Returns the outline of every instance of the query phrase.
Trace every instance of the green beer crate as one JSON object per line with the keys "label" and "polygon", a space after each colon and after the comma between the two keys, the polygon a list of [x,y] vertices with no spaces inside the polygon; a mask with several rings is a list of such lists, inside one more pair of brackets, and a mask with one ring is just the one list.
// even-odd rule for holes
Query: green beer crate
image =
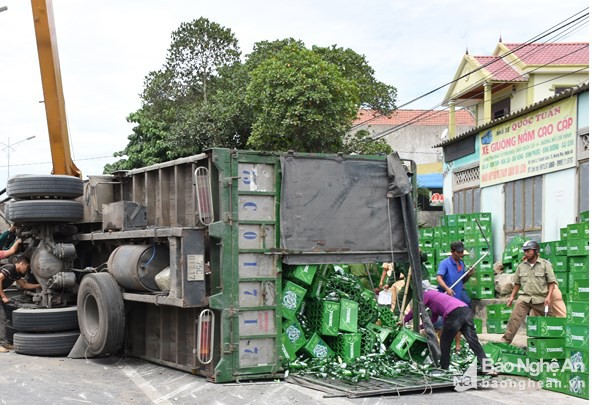
{"label": "green beer crate", "polygon": [[565,348],[566,338],[528,338],[527,341],[528,352],[528,357],[534,359],[565,359]]}
{"label": "green beer crate", "polygon": [[282,311],[282,316],[287,319],[291,320],[295,319],[296,314],[300,307],[303,302],[306,293],[306,289],[288,280],[283,287],[283,294],[281,303]]}
{"label": "green beer crate", "polygon": [[571,348],[587,350],[589,349],[589,326],[570,325],[566,325],[565,331],[565,335],[566,347]]}
{"label": "green beer crate", "polygon": [[542,388],[548,390],[561,393],[568,393],[568,381],[566,373],[558,371],[556,372],[547,372],[543,374],[542,383]]}
{"label": "green beer crate", "polygon": [[478,289],[477,287],[476,293],[479,299],[491,299],[495,297],[495,293],[493,284],[490,288],[489,286],[479,285]]}
{"label": "green beer crate", "polygon": [[315,275],[318,267],[317,265],[298,265],[296,268],[289,272],[288,277],[290,279],[299,281],[303,283],[308,286],[312,284]]}
{"label": "green beer crate", "polygon": [[339,302],[329,301],[322,300],[321,307],[322,315],[320,319],[321,323],[320,328],[318,331],[321,335],[332,336],[338,336],[339,329],[340,323],[340,308],[341,306]]}
{"label": "green beer crate", "polygon": [[574,239],[589,238],[589,224],[587,223],[577,223],[575,224],[571,224],[567,226],[568,230],[568,239]]}
{"label": "green beer crate", "polygon": [[419,245],[422,249],[426,249],[431,248],[434,246],[435,240],[433,237],[427,238],[429,237],[420,237],[419,240]]}
{"label": "green beer crate", "polygon": [[566,314],[567,323],[571,325],[589,326],[589,302],[579,301],[568,301],[567,304],[567,316]]}
{"label": "green beer crate", "polygon": [[564,228],[560,228],[560,239],[561,241],[565,241],[568,239],[569,233],[569,229],[566,227],[562,227]]}
{"label": "green beer crate", "polygon": [[506,328],[508,323],[508,319],[487,319],[486,321],[487,329],[487,333],[492,334],[501,334],[506,332]]}
{"label": "green beer crate", "polygon": [[283,336],[286,336],[290,340],[294,350],[297,351],[306,344],[306,338],[303,330],[298,320],[287,320],[283,322]]}
{"label": "green beer crate", "polygon": [[570,256],[567,258],[568,264],[568,270],[571,272],[587,274],[589,273],[589,256]]}
{"label": "green beer crate", "polygon": [[384,343],[387,337],[391,334],[392,330],[388,328],[385,328],[375,324],[371,323],[368,323],[365,328],[370,331],[374,332],[378,337],[380,341],[380,342]]}
{"label": "green beer crate", "polygon": [[421,228],[419,231],[419,238],[422,239],[433,239],[435,235],[434,230],[434,228]]}
{"label": "green beer crate", "polygon": [[303,346],[302,350],[310,356],[316,358],[330,358],[334,357],[334,353],[332,349],[327,345],[317,333],[314,333],[307,343]]}
{"label": "green beer crate", "polygon": [[569,299],[572,301],[589,301],[589,276],[577,273],[569,273]]}
{"label": "green beer crate", "polygon": [[357,302],[350,300],[341,298],[340,303],[339,330],[345,332],[356,332],[358,328],[358,312],[359,306]]}
{"label": "green beer crate", "polygon": [[554,241],[548,241],[546,242],[541,242],[539,243],[541,256],[548,260],[548,257],[556,255],[556,242]]}
{"label": "green beer crate", "polygon": [[566,318],[549,317],[539,316],[527,316],[527,336],[531,337],[552,338],[560,338],[565,337],[565,328]]}
{"label": "green beer crate", "polygon": [[361,349],[362,335],[359,333],[346,333],[338,335],[336,346],[337,347],[336,354],[348,363],[353,360],[358,359],[361,355]]}
{"label": "green beer crate", "polygon": [[483,323],[482,319],[478,318],[474,318],[473,321],[474,321],[475,329],[476,333],[479,334],[483,333]]}
{"label": "green beer crate", "polygon": [[[489,238],[492,233],[491,222],[484,220],[479,220],[480,225],[480,229],[476,222],[477,221],[471,221],[465,224],[465,230],[464,228],[466,234],[472,234],[472,233],[481,235],[483,233]],[[481,232],[482,229],[482,233]]]}
{"label": "green beer crate", "polygon": [[580,220],[580,222],[587,223],[589,222],[589,211],[584,211],[579,214]]}
{"label": "green beer crate", "polygon": [[558,272],[568,272],[568,258],[569,257],[565,256],[555,255],[557,256],[552,256],[550,261],[553,267],[553,271]]}
{"label": "green beer crate", "polygon": [[589,238],[582,238],[580,239],[567,239],[567,256],[589,256]]}
{"label": "green beer crate", "polygon": [[565,240],[561,239],[561,240],[555,242],[556,251],[555,255],[558,256],[567,256],[567,240]]}
{"label": "green beer crate", "polygon": [[512,313],[513,307],[509,307],[505,304],[491,304],[486,306],[487,315],[487,319],[496,320],[509,320]]}
{"label": "green beer crate", "polygon": [[309,287],[308,296],[312,298],[320,299],[324,297],[326,288],[328,284],[328,279],[321,275],[317,274],[314,279],[310,288]]}
{"label": "green beer crate", "polygon": [[498,367],[500,373],[528,377],[529,375],[526,365],[528,363],[527,356],[523,354],[507,353],[502,350],[500,357],[499,363],[500,367]]}
{"label": "green beer crate", "polygon": [[554,274],[556,278],[558,286],[561,291],[568,291],[569,272],[559,271],[554,271]]}
{"label": "green beer crate", "polygon": [[566,347],[565,354],[566,355],[565,359],[569,361],[571,367],[571,371],[579,373],[588,374],[589,372],[589,362],[590,358],[589,354],[589,350]]}
{"label": "green beer crate", "polygon": [[289,361],[293,361],[297,358],[295,349],[294,348],[290,340],[287,336],[286,334],[283,334],[281,339],[282,345],[281,349],[283,357]]}
{"label": "green beer crate", "polygon": [[585,399],[589,399],[589,394],[590,390],[589,383],[589,378],[588,374],[576,373],[566,373],[567,379],[567,389],[566,393],[570,395]]}
{"label": "green beer crate", "polygon": [[457,224],[457,218],[456,220],[457,215],[449,214],[451,215],[443,215],[441,218],[441,224],[443,227],[454,226]]}
{"label": "green beer crate", "polygon": [[413,359],[419,360],[424,358],[429,354],[427,344],[427,339],[418,333],[406,328],[402,328],[390,345],[390,349],[399,356],[403,360],[409,359],[410,354]]}

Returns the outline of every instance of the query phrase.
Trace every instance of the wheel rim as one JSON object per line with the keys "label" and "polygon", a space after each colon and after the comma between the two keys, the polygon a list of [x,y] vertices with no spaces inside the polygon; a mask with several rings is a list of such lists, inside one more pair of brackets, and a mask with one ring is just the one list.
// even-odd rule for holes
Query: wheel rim
{"label": "wheel rim", "polygon": [[100,319],[99,312],[99,308],[96,299],[92,295],[88,295],[85,300],[84,310],[84,327],[86,331],[89,336],[96,336],[99,330]]}

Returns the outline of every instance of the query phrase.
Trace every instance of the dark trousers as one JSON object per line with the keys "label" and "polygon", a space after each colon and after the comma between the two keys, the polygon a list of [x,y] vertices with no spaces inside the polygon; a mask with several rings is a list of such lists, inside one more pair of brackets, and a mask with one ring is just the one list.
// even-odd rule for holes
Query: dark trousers
{"label": "dark trousers", "polygon": [[468,343],[470,348],[477,357],[477,358],[483,365],[483,359],[487,357],[478,339],[473,320],[473,315],[471,309],[467,307],[461,307],[454,310],[447,315],[444,320],[440,341],[441,355],[441,369],[448,369],[450,364],[451,352],[451,345],[457,333],[461,331],[464,337]]}

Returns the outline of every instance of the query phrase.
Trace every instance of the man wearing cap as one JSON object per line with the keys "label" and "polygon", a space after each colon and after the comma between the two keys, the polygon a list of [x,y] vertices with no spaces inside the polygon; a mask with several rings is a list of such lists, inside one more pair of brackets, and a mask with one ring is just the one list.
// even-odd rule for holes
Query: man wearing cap
{"label": "man wearing cap", "polygon": [[466,273],[466,267],[463,261],[464,255],[468,254],[464,247],[463,241],[456,241],[451,244],[451,255],[440,262],[437,273],[437,281],[439,285],[438,290],[456,298],[462,301],[469,306],[471,305],[471,300],[464,289],[464,284],[474,272],[474,268],[458,283],[454,286],[452,285]]}
{"label": "man wearing cap", "polygon": [[512,279],[514,286],[506,306],[511,306],[519,290],[520,294],[516,301],[511,315],[507,325],[506,331],[502,338],[504,342],[511,343],[515,336],[520,326],[525,320],[531,310],[551,316],[561,317],[565,317],[566,314],[559,310],[557,311],[553,305],[553,295],[557,282],[550,262],[539,257],[540,246],[536,241],[528,240],[523,244],[522,248],[525,256],[524,261],[518,265]]}

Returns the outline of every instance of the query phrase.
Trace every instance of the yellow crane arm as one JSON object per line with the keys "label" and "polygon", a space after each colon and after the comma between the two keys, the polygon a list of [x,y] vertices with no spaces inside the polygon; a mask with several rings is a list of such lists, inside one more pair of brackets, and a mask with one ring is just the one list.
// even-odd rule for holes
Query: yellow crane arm
{"label": "yellow crane arm", "polygon": [[42,83],[53,167],[52,174],[67,175],[82,177],[80,171],[73,161],[71,155],[67,122],[56,40],[52,7],[52,0],[32,0],[32,8]]}

